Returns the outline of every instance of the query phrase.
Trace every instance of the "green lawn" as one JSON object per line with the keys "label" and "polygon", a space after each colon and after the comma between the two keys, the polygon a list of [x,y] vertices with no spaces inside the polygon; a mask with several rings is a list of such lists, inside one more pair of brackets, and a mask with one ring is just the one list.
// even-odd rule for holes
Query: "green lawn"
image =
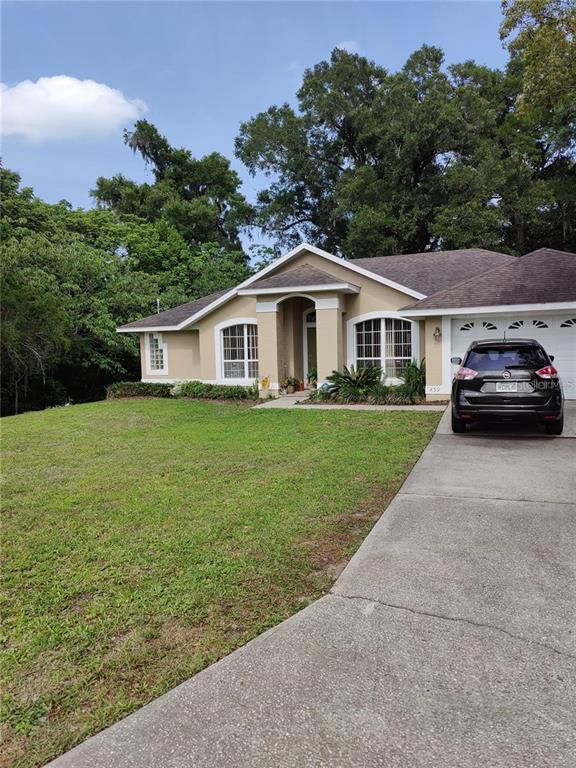
{"label": "green lawn", "polygon": [[123,400],[56,409],[2,419],[4,487],[3,496],[3,750],[0,765],[36,767],[162,693],[307,604],[331,586],[337,566],[354,551],[378,517],[431,437],[441,414],[422,412],[389,413],[253,410],[245,406],[176,400]]}

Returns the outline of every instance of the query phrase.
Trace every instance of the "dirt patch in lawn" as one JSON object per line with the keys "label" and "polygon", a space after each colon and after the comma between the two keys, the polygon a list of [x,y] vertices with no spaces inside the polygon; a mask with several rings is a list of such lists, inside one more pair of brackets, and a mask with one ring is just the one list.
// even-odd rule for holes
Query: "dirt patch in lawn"
{"label": "dirt patch in lawn", "polygon": [[309,549],[311,562],[313,569],[309,575],[311,586],[316,589],[323,585],[324,590],[330,588],[340,575],[348,563],[351,556],[384,512],[402,484],[397,483],[395,488],[376,487],[369,498],[364,500],[351,510],[340,514],[335,519],[331,518],[330,531],[316,539],[302,540],[302,546]]}

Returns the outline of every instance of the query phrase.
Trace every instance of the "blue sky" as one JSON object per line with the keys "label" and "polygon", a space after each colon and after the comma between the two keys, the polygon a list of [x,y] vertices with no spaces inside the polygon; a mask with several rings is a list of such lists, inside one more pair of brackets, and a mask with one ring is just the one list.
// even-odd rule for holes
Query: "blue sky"
{"label": "blue sky", "polygon": [[[232,159],[234,140],[241,122],[272,104],[293,100],[304,69],[328,57],[332,48],[343,43],[392,70],[398,69],[412,51],[425,43],[442,47],[448,64],[470,58],[491,66],[503,66],[507,58],[498,38],[499,2],[141,2],[3,2],[3,27],[2,82],[10,88],[24,81],[63,75],[80,80],[91,80],[122,92],[125,110],[141,111],[143,101],[148,109],[145,114],[175,145],[188,147],[198,156],[216,149]],[[6,166],[20,172],[25,184],[33,187],[38,195],[51,202],[64,198],[76,205],[91,206],[89,191],[98,175],[110,176],[119,172],[140,181],[147,177],[142,163],[122,144],[121,129],[132,123],[120,115],[105,136],[94,135],[91,126],[83,126],[81,114],[75,137],[60,138],[56,124],[51,137],[4,135],[2,154]],[[259,183],[251,179],[240,162],[232,161],[245,183],[244,192],[252,200]],[[28,116],[42,134],[44,102]]]}

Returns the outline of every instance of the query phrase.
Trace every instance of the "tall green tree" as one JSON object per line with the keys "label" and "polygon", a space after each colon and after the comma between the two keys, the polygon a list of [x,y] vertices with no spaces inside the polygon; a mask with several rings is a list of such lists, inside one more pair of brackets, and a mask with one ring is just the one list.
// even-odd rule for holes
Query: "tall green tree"
{"label": "tall green tree", "polygon": [[1,318],[2,406],[4,414],[59,403],[69,398],[79,401],[101,398],[107,383],[124,378],[136,378],[139,374],[139,352],[136,338],[115,332],[118,325],[155,312],[158,299],[162,310],[241,282],[249,273],[244,252],[213,243],[190,246],[175,228],[162,219],[146,221],[132,215],[122,217],[109,210],[74,210],[66,201],[52,206],[35,197],[30,188],[21,188],[18,174],[0,169],[1,204],[0,222],[3,250],[1,278],[2,302]]}
{"label": "tall green tree", "polygon": [[138,184],[119,175],[109,179],[99,176],[92,194],[99,205],[122,215],[134,215],[149,222],[164,221],[176,230],[188,245],[199,245],[208,242],[214,243],[226,250],[241,250],[239,236],[241,229],[250,223],[252,212],[240,190],[240,180],[227,159],[215,152],[198,159],[193,157],[190,150],[173,148],[152,124],[145,120],[139,120],[133,130],[124,132],[124,141],[132,151],[141,155],[154,174],[154,184]]}
{"label": "tall green tree", "polygon": [[261,171],[271,182],[258,194],[257,221],[263,229],[287,245],[303,238],[352,258],[441,248],[478,246],[518,253],[546,243],[560,248],[574,247],[574,134],[552,113],[519,114],[515,104],[522,87],[522,63],[514,59],[504,73],[469,62],[445,68],[441,50],[426,45],[411,55],[400,72],[392,73],[364,57],[336,49],[329,58],[307,71],[297,95],[298,109],[287,104],[272,107],[241,125],[235,152],[253,174]]}
{"label": "tall green tree", "polygon": [[528,107],[550,110],[569,108],[573,121],[576,110],[576,3],[572,0],[501,0],[503,19],[500,29],[501,40],[507,41],[511,54],[521,56],[524,68],[521,101]]}

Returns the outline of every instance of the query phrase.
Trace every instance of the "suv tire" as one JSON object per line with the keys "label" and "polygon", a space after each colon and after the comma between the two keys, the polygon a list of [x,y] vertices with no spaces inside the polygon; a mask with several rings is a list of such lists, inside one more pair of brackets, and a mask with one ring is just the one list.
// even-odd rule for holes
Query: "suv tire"
{"label": "suv tire", "polygon": [[466,423],[462,420],[454,416],[454,414],[452,411],[451,422],[452,432],[459,434],[466,432]]}
{"label": "suv tire", "polygon": [[563,431],[564,422],[564,418],[563,414],[557,421],[546,424],[546,430],[548,434],[555,435],[561,435]]}

